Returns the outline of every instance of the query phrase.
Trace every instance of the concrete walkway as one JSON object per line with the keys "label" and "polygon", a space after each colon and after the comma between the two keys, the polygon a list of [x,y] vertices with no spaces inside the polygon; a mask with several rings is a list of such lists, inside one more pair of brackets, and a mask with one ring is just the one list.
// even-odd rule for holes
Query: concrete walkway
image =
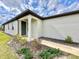
{"label": "concrete walkway", "polygon": [[46,40],[42,39],[41,40],[41,44],[54,48],[58,48],[62,51],[69,53],[74,55],[79,56],[79,48],[74,47],[62,44],[51,41]]}

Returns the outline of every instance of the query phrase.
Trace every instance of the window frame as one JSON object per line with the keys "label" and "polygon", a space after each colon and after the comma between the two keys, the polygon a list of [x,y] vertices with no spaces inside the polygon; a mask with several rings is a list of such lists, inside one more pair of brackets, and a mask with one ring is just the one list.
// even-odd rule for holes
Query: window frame
{"label": "window frame", "polygon": [[8,26],[8,31],[10,28],[9,27],[9,23]]}

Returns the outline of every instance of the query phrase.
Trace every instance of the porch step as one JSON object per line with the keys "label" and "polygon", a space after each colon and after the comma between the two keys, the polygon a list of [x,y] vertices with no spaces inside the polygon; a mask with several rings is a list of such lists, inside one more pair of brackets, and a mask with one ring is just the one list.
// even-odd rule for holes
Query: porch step
{"label": "porch step", "polygon": [[60,49],[60,50],[74,55],[79,56],[79,48],[77,47],[78,48],[70,46],[58,43],[55,42],[42,39],[41,40],[41,44],[44,45],[48,46],[48,47]]}

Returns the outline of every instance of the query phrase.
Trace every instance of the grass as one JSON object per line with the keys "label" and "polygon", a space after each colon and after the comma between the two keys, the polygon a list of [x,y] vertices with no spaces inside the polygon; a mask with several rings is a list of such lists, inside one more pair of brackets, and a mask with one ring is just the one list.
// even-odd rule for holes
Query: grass
{"label": "grass", "polygon": [[11,38],[11,37],[5,34],[1,31],[0,34],[0,44],[4,44],[8,42]]}
{"label": "grass", "polygon": [[11,38],[11,37],[7,35],[0,31],[0,59],[17,59],[16,55],[7,44],[7,43]]}

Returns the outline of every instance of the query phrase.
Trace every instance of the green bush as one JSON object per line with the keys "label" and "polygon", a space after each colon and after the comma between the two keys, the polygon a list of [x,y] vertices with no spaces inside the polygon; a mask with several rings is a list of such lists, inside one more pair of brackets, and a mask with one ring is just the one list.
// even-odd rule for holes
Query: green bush
{"label": "green bush", "polygon": [[71,43],[69,44],[73,43],[72,38],[69,36],[68,35],[65,39],[66,44],[67,43]]}
{"label": "green bush", "polygon": [[58,49],[53,48],[49,48],[44,50],[38,55],[43,59],[50,59],[55,57],[61,55],[61,51]]}
{"label": "green bush", "polygon": [[20,51],[20,53],[24,55],[24,59],[32,59],[32,57],[33,57],[31,52],[29,48],[22,48]]}

